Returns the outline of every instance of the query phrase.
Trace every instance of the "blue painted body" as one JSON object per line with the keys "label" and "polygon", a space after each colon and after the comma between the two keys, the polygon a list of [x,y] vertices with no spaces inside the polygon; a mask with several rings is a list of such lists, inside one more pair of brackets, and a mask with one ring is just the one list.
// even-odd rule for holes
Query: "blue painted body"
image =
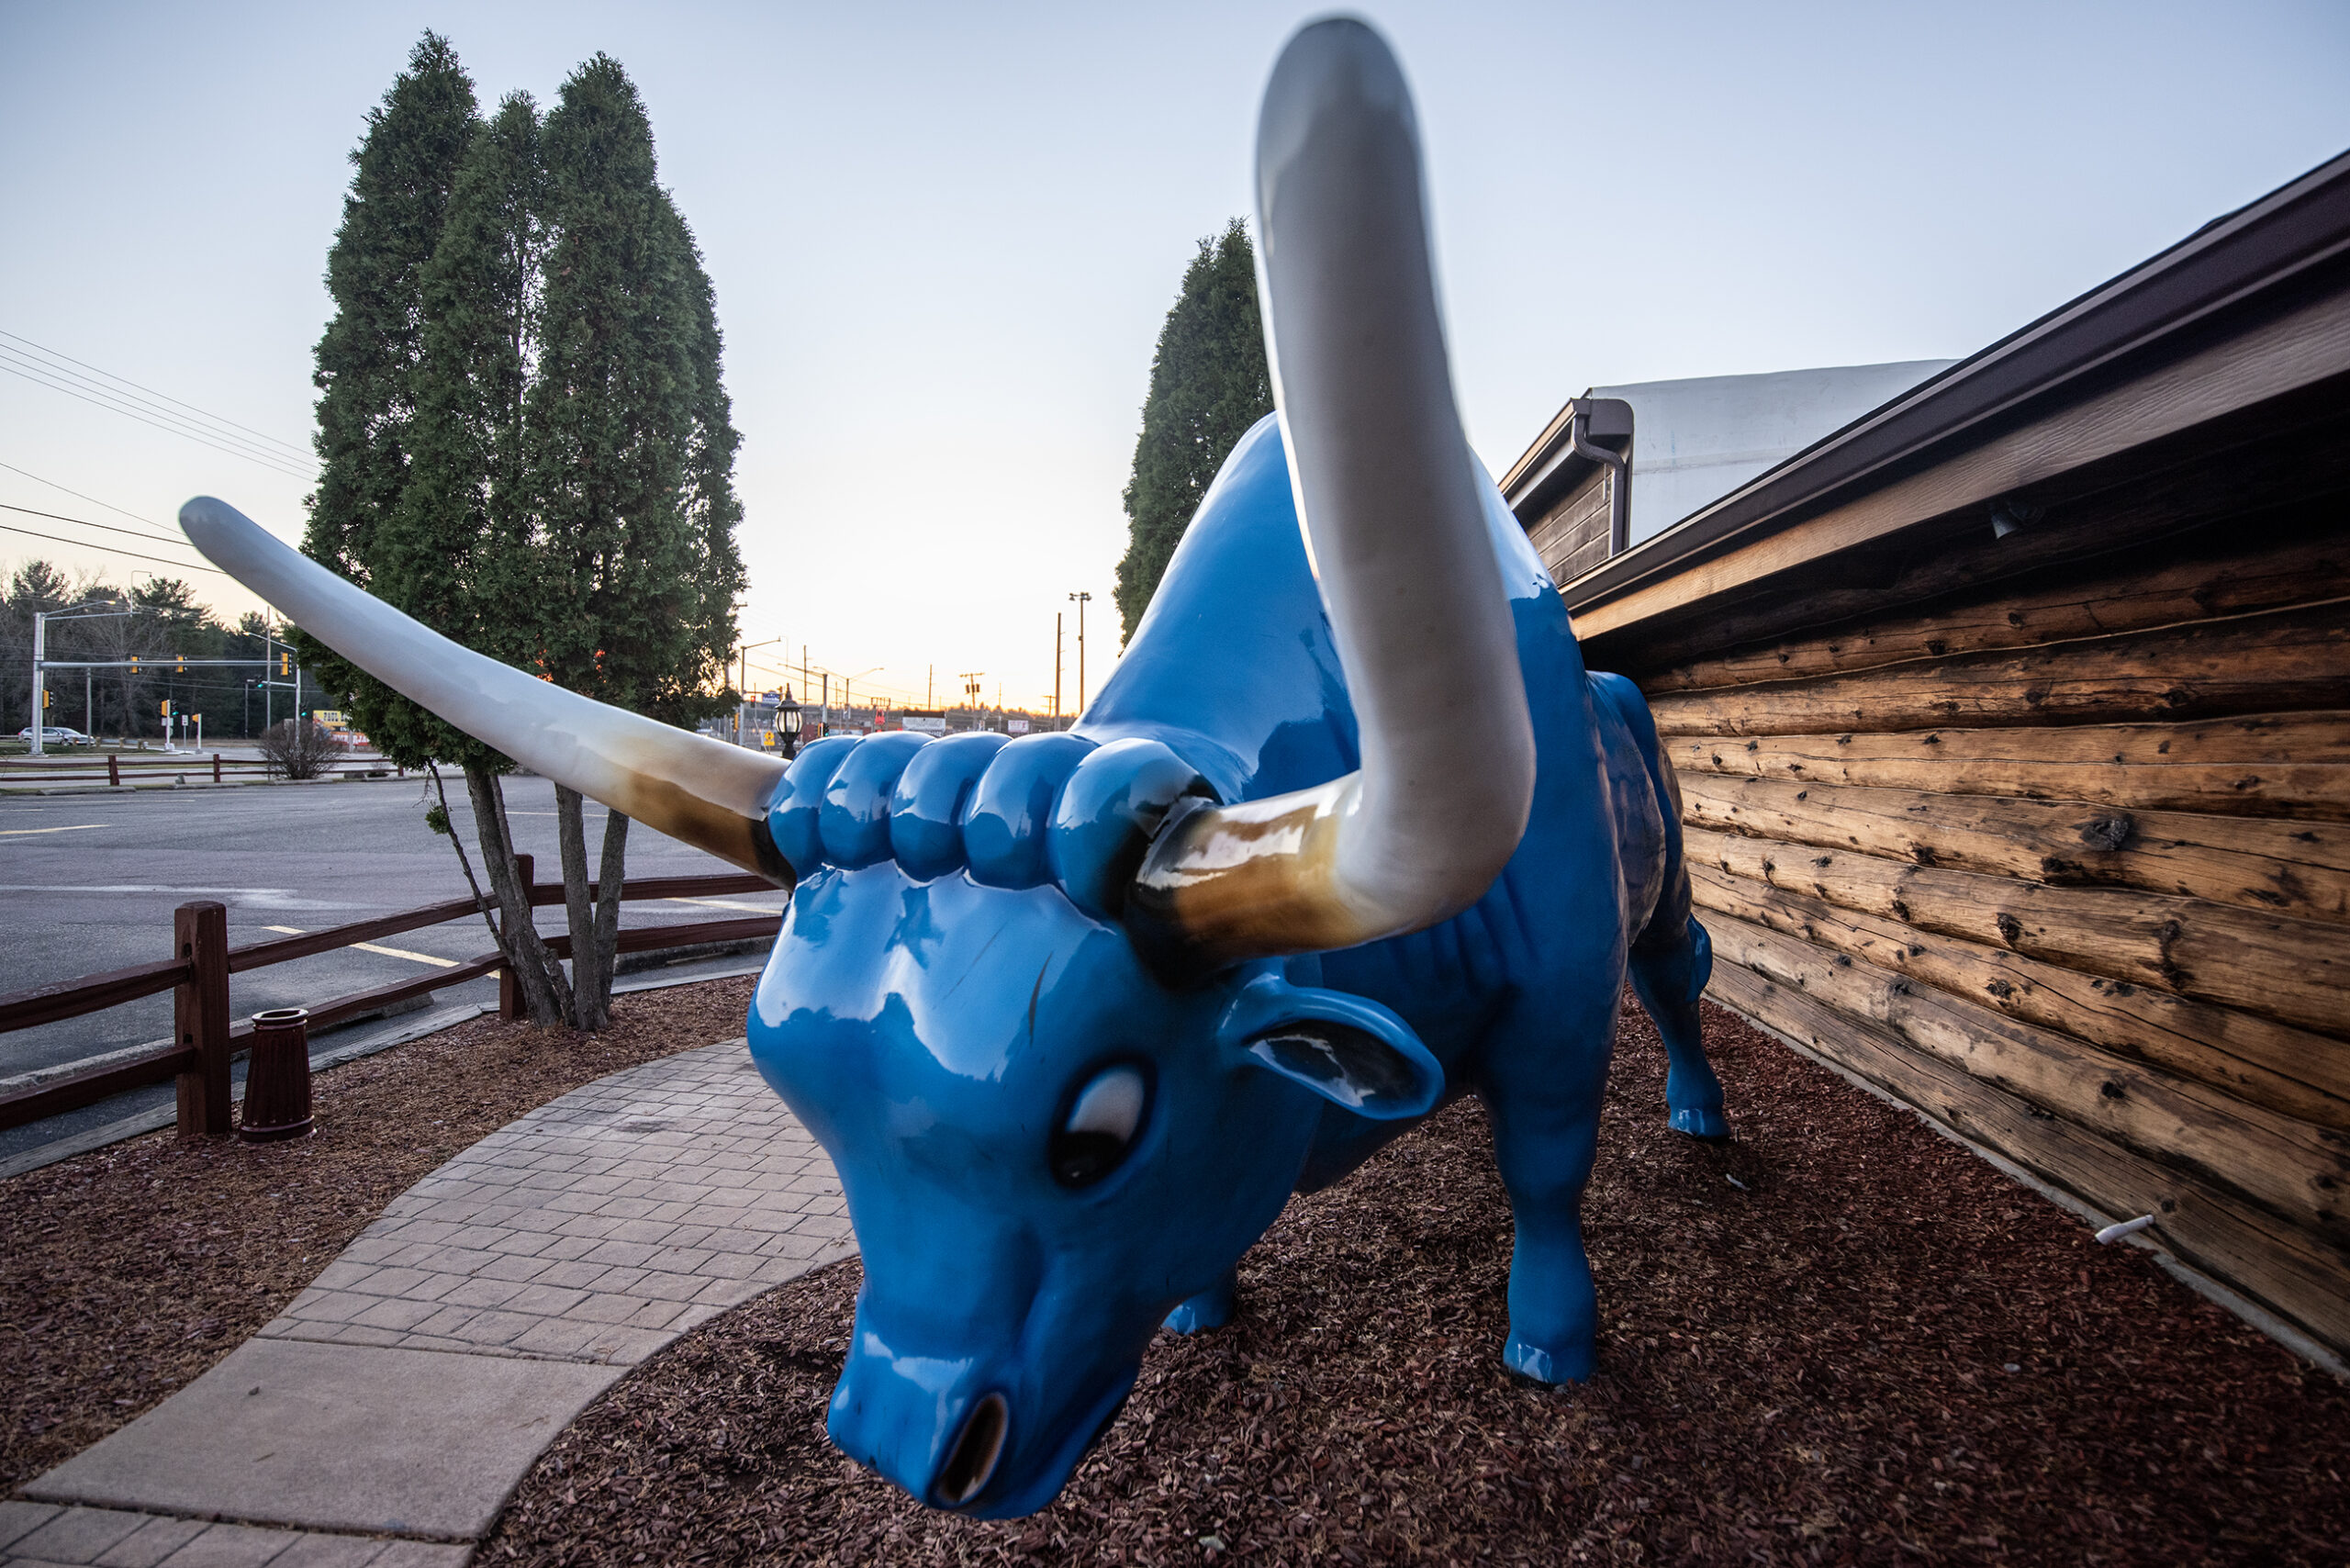
{"label": "blue painted body", "polygon": [[[1684,1132],[1721,1135],[1721,1092],[1698,1047],[1695,1004],[1709,962],[1680,861],[1678,811],[1644,705],[1628,682],[1586,672],[1560,597],[1496,492],[1487,498],[1496,566],[1506,584],[1539,760],[1530,822],[1514,858],[1483,900],[1439,926],[1355,949],[1243,965],[1202,983],[1165,984],[1118,922],[1120,890],[1158,807],[1185,787],[1232,802],[1317,785],[1357,767],[1355,719],[1300,535],[1276,422],[1269,418],[1239,443],[1198,513],[1123,662],[1075,733],[1022,738],[891,736],[816,743],[796,762],[768,825],[801,879],[752,1013],[750,1046],[762,1072],[832,1155],[844,1183],[867,1278],[829,1425],[840,1447],[926,1500],[1000,1518],[1044,1506],[1121,1403],[1157,1327],[1211,1327],[1230,1313],[1233,1267],[1295,1192],[1334,1182],[1443,1100],[1471,1092],[1485,1100],[1516,1219],[1507,1364],[1547,1382],[1589,1374],[1596,1313],[1579,1217],[1626,968],[1670,1047],[1669,1113]],[[1147,1104],[1126,1156],[1106,1178],[1072,1191],[1048,1170],[1046,1149],[1080,1085],[1121,1064],[1142,1072]],[[972,1412],[990,1394],[1002,1398],[1009,1428],[985,1487],[960,1499],[939,1478]],[[1371,1089],[1331,1080],[1281,1042],[1319,1032],[1375,1046],[1384,1080]],[[1476,737],[1462,736],[1460,766],[1478,766]]]}

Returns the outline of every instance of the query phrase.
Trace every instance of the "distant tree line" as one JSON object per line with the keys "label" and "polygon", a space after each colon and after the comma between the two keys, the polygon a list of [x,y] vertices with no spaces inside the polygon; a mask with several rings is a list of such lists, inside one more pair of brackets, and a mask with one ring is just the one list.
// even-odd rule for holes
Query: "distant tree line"
{"label": "distant tree line", "polygon": [[[129,613],[50,622],[45,653],[52,660],[113,662],[139,657],[140,669],[51,670],[46,682],[52,698],[46,722],[124,740],[162,736],[161,702],[170,699],[179,711],[203,713],[207,738],[258,735],[271,709],[268,699],[247,684],[262,676],[273,623],[261,611],[248,611],[232,626],[223,625],[182,579],[148,578],[125,587],[92,572],[71,575],[42,559],[19,564],[0,586],[0,734],[11,735],[29,724],[33,615],[86,604],[112,605]],[[256,661],[250,671],[213,666],[174,669],[167,655],[194,658],[238,658]],[[277,694],[274,715],[287,714],[291,691]]]}
{"label": "distant tree line", "polygon": [[[487,118],[450,42],[427,32],[370,118],[326,274],[336,313],[316,349],[320,483],[311,500],[306,553],[449,637],[604,701],[685,726],[732,705],[725,667],[744,576],[733,534],[742,512],[731,481],[738,438],[722,383],[713,291],[686,223],[658,179],[644,106],[620,64],[601,53],[577,68],[543,116],[528,94],[510,94]],[[581,799],[559,789],[558,821],[575,964],[569,978],[539,941],[517,878],[499,778],[512,764],[306,639],[306,654],[386,756],[408,767],[444,762],[463,769],[486,872],[502,915],[497,933],[534,1018],[593,1030],[606,1023],[629,819],[609,814],[596,878],[608,892],[593,905]]]}

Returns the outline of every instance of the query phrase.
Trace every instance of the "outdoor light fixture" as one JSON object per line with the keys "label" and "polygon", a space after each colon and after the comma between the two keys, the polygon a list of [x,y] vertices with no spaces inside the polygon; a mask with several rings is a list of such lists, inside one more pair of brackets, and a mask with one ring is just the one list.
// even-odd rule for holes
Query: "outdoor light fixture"
{"label": "outdoor light fixture", "polygon": [[778,707],[778,726],[782,740],[782,749],[787,758],[796,756],[802,722],[802,706],[788,693]]}

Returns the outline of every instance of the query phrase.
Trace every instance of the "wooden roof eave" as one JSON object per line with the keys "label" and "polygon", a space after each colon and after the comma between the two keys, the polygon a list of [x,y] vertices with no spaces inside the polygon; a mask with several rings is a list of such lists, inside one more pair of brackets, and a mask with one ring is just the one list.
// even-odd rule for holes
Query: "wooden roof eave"
{"label": "wooden roof eave", "polygon": [[[1583,638],[1601,638],[1913,527],[2350,372],[2350,153],[2344,154],[1858,420],[1669,529],[1561,587]],[[1549,430],[1511,471],[1516,477],[1557,439]]]}

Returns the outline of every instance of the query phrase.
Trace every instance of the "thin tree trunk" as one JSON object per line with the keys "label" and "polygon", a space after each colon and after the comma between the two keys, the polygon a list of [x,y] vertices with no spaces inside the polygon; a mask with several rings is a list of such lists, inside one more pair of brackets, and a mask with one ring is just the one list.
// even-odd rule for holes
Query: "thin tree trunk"
{"label": "thin tree trunk", "polygon": [[533,1023],[562,1024],[571,1012],[571,996],[562,970],[537,934],[527,894],[520,883],[498,779],[486,769],[467,766],[465,776],[485,866],[502,914],[501,927],[511,946],[501,945]]}
{"label": "thin tree trunk", "polygon": [[571,941],[571,991],[569,1015],[572,1027],[591,1032],[599,1026],[594,1020],[596,951],[593,941],[593,918],[584,829],[584,801],[582,794],[557,784],[555,793],[567,924]]}
{"label": "thin tree trunk", "polygon": [[597,871],[597,900],[595,903],[595,1011],[599,1030],[611,1023],[611,980],[618,969],[618,949],[621,946],[621,887],[628,877],[628,819],[614,811],[604,818],[604,864]]}
{"label": "thin tree trunk", "polygon": [[601,843],[599,877],[592,885],[588,875],[583,796],[558,785],[556,791],[567,918],[572,941],[571,1015],[573,1026],[590,1033],[609,1026],[617,935],[624,871],[628,818],[616,811],[609,812]]}

